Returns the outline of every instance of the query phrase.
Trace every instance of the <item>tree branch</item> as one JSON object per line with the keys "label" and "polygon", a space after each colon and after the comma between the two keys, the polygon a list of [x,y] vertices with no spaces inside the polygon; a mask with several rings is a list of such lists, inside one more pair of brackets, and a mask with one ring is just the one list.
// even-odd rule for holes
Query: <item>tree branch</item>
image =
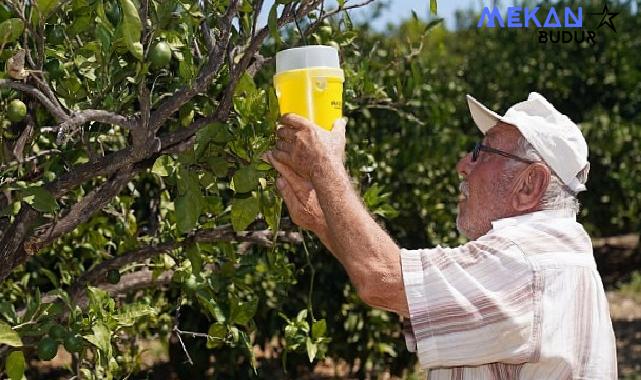
{"label": "tree branch", "polygon": [[353,4],[345,6],[339,7],[329,12],[320,15],[315,22],[310,25],[304,32],[305,36],[309,36],[324,20],[330,17],[343,11],[359,8],[363,7],[373,2],[375,0],[367,0],[360,3]]}
{"label": "tree branch", "polygon": [[[34,135],[34,121],[30,114],[27,114],[25,118],[25,126],[23,130],[17,140],[12,150],[13,155],[20,164],[24,161],[24,150],[25,146],[30,145]],[[2,165],[0,168],[1,171],[6,165]]]}
{"label": "tree branch", "polygon": [[[215,115],[218,120],[226,120],[229,114],[231,107],[231,101],[238,81],[243,72],[245,72],[260,47],[269,34],[269,28],[266,24],[250,41],[248,47],[244,50],[243,55],[239,63],[233,67],[229,82],[226,87],[218,107]],[[285,5],[281,14],[276,23],[278,28],[301,18],[324,0],[312,0],[307,3],[303,4],[297,9],[290,3]]]}
{"label": "tree branch", "polygon": [[[203,38],[209,54],[214,51],[215,48],[214,41],[211,34],[211,30],[207,22],[205,17],[202,22],[200,26],[201,32],[203,34]],[[207,15],[204,2],[198,1],[198,4],[203,15]]]}
{"label": "tree branch", "polygon": [[162,126],[167,119],[183,105],[199,93],[205,91],[208,86],[222,64],[224,60],[224,54],[221,53],[226,51],[230,36],[230,29],[232,25],[232,19],[236,16],[239,0],[232,0],[221,22],[221,27],[220,34],[214,49],[209,51],[208,61],[203,67],[193,85],[189,85],[184,87],[169,98],[160,103],[157,108],[150,116],[150,128],[156,131]]}
{"label": "tree branch", "polygon": [[68,135],[68,131],[73,128],[88,122],[93,121],[108,124],[117,125],[129,129],[133,129],[135,126],[134,122],[125,117],[109,111],[92,109],[86,109],[74,113],[72,116],[52,130],[57,131],[57,144],[62,144]]}
{"label": "tree branch", "polygon": [[35,98],[53,115],[57,122],[61,123],[65,121],[68,117],[66,113],[59,107],[57,106],[47,97],[39,90],[32,86],[21,82],[7,79],[0,79],[0,87],[5,87],[14,89],[28,94]]}
{"label": "tree branch", "polygon": [[[44,186],[57,199],[74,188],[98,176],[109,176],[118,171],[128,172],[127,177],[152,165],[153,159],[163,153],[189,148],[193,143],[193,136],[199,128],[213,121],[223,121],[227,119],[230,112],[232,97],[241,74],[246,70],[270,32],[266,25],[251,39],[240,61],[231,71],[231,78],[223,93],[222,99],[213,115],[198,120],[189,127],[168,134],[160,138],[160,151],[148,146],[130,146],[102,157],[98,160],[75,166],[70,172],[61,175],[54,181]],[[32,253],[51,241],[52,237],[62,235],[90,216],[89,203],[101,207],[121,190],[114,190],[125,185],[117,181],[108,181],[96,189],[104,190],[104,195],[93,192],[71,208],[68,214],[60,221],[54,225],[49,225],[44,236],[37,236],[29,242],[34,244],[23,244],[36,220],[39,213],[27,205],[23,205],[13,224],[7,228],[0,241],[0,281],[6,277],[14,267],[26,259],[25,247]],[[193,86],[186,86],[159,104],[149,118],[149,129],[155,133],[165,121],[183,105],[199,93],[205,91],[223,63],[230,36],[230,29],[238,8],[238,0],[231,0],[230,4],[221,20],[219,33],[216,39],[213,50],[209,51],[208,61],[202,68]],[[0,86],[12,88],[28,93],[40,101],[54,116],[59,123],[65,123],[69,117],[62,109],[52,102],[39,90],[29,85],[14,81],[2,79]],[[301,18],[323,0],[312,0],[297,9],[288,3],[277,22],[279,28],[297,18]],[[117,125],[122,125],[127,119],[112,119],[112,113],[106,122],[111,123],[117,121]],[[76,113],[68,125],[83,122]],[[63,0],[57,5],[56,10],[69,1]],[[73,217],[78,218],[79,223],[70,223]],[[96,110],[87,110],[79,112],[86,117],[87,112]]]}
{"label": "tree branch", "polygon": [[22,264],[28,256],[23,247],[22,243],[26,237],[31,227],[35,222],[39,213],[28,205],[23,203],[19,212],[14,221],[4,233],[1,241],[0,239],[0,281],[4,280],[15,266]]}
{"label": "tree branch", "polygon": [[[71,293],[75,294],[83,290],[87,284],[97,284],[104,281],[104,276],[109,270],[121,268],[127,264],[135,262],[140,262],[177,249],[183,248],[195,243],[211,243],[223,241],[228,242],[246,242],[263,246],[271,247],[273,243],[273,235],[272,231],[266,230],[235,232],[231,225],[223,225],[215,228],[205,229],[196,231],[189,235],[185,240],[179,241],[171,241],[163,243],[151,245],[127,252],[121,255],[100,263],[77,279],[71,288]],[[298,244],[302,242],[302,238],[298,232],[290,231],[279,231],[277,237],[279,240]],[[283,224],[288,227],[288,219],[284,219]]]}
{"label": "tree branch", "polygon": [[56,222],[44,225],[34,232],[35,237],[25,242],[24,246],[27,253],[34,254],[43,247],[49,244],[62,235],[72,230],[79,224],[86,222],[93,214],[101,209],[117,195],[128,182],[131,178],[132,168],[125,167],[111,178],[94,189],[77,203],[72,206],[67,214]]}
{"label": "tree branch", "polygon": [[[114,297],[118,295],[152,287],[156,287],[166,286],[170,284],[173,277],[174,271],[170,270],[163,272],[154,279],[153,271],[147,269],[143,269],[122,276],[117,284],[101,283],[99,288],[108,292],[110,296]],[[83,309],[87,307],[88,301],[86,290],[71,295],[71,301],[74,305],[78,305]]]}
{"label": "tree branch", "polygon": [[[17,160],[9,162],[0,166],[0,171],[5,170],[12,166],[17,165],[28,162],[35,161],[40,158],[56,153],[60,153],[60,150],[56,149],[45,150],[41,151],[37,154],[26,158],[19,158],[16,156]],[[14,156],[16,153],[14,150]]]}
{"label": "tree branch", "polygon": [[[66,114],[68,111],[59,101],[55,94],[48,83],[43,79],[36,75],[32,74],[30,77],[36,84],[37,87],[59,108]],[[31,56],[28,53],[27,56]]]}

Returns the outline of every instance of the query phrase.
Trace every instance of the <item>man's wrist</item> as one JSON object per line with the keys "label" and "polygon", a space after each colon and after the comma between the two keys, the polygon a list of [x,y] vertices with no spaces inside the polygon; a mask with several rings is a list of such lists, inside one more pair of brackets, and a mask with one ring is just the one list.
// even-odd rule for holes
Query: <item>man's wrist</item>
{"label": "man's wrist", "polygon": [[331,243],[329,227],[326,223],[321,224],[319,227],[312,231],[321,241],[326,247],[329,251],[333,252],[333,248]]}
{"label": "man's wrist", "polygon": [[310,179],[314,187],[322,188],[329,182],[335,182],[336,178],[345,177],[346,173],[345,167],[342,160],[329,156],[325,156],[319,163],[313,164],[311,171]]}

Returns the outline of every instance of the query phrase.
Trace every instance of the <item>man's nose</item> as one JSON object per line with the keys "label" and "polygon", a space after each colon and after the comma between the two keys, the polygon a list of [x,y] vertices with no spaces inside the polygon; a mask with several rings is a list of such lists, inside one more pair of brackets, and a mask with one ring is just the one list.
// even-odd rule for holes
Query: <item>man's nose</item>
{"label": "man's nose", "polygon": [[472,164],[471,159],[472,152],[469,152],[459,160],[456,166],[456,169],[459,174],[460,175],[464,177],[470,174]]}

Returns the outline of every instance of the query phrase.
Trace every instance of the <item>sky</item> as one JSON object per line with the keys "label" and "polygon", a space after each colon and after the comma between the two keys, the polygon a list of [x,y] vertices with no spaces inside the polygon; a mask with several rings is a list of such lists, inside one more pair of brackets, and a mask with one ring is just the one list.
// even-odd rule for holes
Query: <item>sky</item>
{"label": "sky", "polygon": [[[371,25],[375,30],[384,31],[388,23],[394,24],[398,24],[403,20],[410,17],[413,9],[421,20],[428,20],[429,16],[429,0],[374,0],[386,2],[391,5],[382,13],[380,18],[373,21]],[[505,15],[505,9],[518,0],[437,0],[438,8],[437,17],[442,17],[446,28],[450,29],[454,29],[455,25],[455,14],[456,10],[465,10],[472,9],[480,13],[483,6],[491,6],[495,4],[501,9],[501,13]],[[369,13],[368,8],[372,8],[373,3],[362,8],[350,10],[350,16],[355,20],[366,20]],[[269,11],[274,1],[272,0],[266,0],[259,21],[259,26],[265,25]],[[325,7],[336,8],[337,4],[335,0],[328,0]],[[353,4],[363,2],[363,0],[346,0],[346,4]],[[632,11],[637,12],[637,4],[632,1]],[[534,1],[535,4],[540,1]]]}
{"label": "sky", "polygon": [[[402,20],[410,17],[413,9],[420,19],[427,20],[429,16],[429,0],[385,0],[391,5],[382,13],[381,17],[372,23],[372,28],[383,31],[388,23],[397,24]],[[443,17],[446,27],[451,28],[454,26],[454,14],[457,9],[468,9],[473,8],[479,10],[481,9],[481,1],[477,0],[439,0],[437,17]],[[373,3],[362,8],[350,10],[350,16],[355,20],[362,20],[366,18],[368,14],[368,9]],[[259,21],[259,25],[265,25],[268,13],[274,1],[265,1],[265,3]],[[331,8],[337,7],[335,1],[329,1],[325,4]],[[362,0],[351,0],[346,2],[348,4],[354,4],[362,2]]]}
{"label": "sky", "polygon": [[[378,30],[384,30],[387,23],[397,24],[402,20],[410,17],[413,9],[420,19],[427,20],[429,15],[429,0],[390,0],[390,6],[382,14],[381,18],[374,21],[372,26]],[[444,18],[445,25],[451,29],[454,25],[454,15],[456,10],[461,9],[468,9],[472,7],[475,9],[479,9],[480,0],[441,0],[437,2],[438,6],[437,17]],[[352,15],[356,18],[361,17],[365,17],[367,13],[366,9],[359,9],[353,11]]]}

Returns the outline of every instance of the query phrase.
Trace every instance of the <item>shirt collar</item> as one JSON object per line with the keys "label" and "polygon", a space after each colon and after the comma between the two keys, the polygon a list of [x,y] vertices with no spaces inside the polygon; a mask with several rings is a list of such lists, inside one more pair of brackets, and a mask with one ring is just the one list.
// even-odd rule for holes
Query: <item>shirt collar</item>
{"label": "shirt collar", "polygon": [[541,220],[545,220],[563,218],[570,218],[575,221],[576,219],[576,215],[574,211],[570,209],[561,209],[559,210],[545,210],[533,212],[513,217],[499,219],[492,222],[493,229],[496,230],[519,224],[528,223]]}

